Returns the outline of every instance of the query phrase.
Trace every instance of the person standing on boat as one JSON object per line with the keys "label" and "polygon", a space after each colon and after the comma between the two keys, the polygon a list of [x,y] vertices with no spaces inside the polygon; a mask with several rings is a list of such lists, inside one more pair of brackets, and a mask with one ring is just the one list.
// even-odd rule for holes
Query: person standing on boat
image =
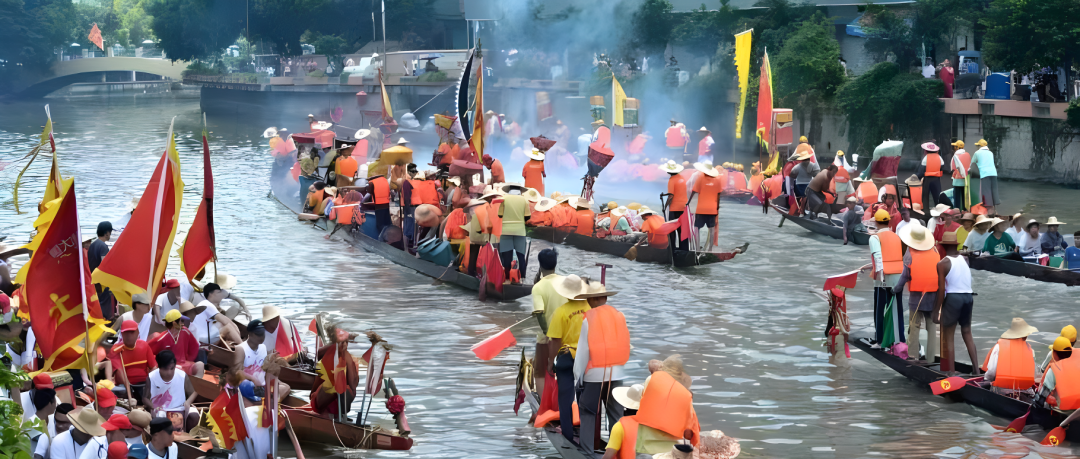
{"label": "person standing on boat", "polygon": [[997,215],[996,206],[1000,205],[1000,201],[998,189],[997,174],[996,166],[994,160],[994,153],[988,149],[988,142],[984,139],[980,139],[976,144],[979,148],[973,155],[972,160],[980,178],[980,189],[981,201],[983,205],[987,210],[989,216]]}
{"label": "person standing on boat", "polygon": [[[1034,351],[1026,341],[1029,335],[1038,332],[1037,328],[1028,325],[1023,318],[1013,318],[1009,329],[1005,331],[983,363],[984,381],[992,384],[992,391],[1003,394],[1012,394],[1018,392],[1026,392],[1030,394],[1037,378],[1037,369],[1034,358]],[[1053,390],[1053,380],[1051,376],[1050,389]]]}
{"label": "person standing on boat", "polygon": [[[668,196],[666,220],[670,221],[677,220],[685,211],[688,203],[687,194],[686,177],[680,173],[684,170],[684,167],[671,159],[664,164],[657,167],[661,170],[669,175],[667,192]],[[683,240],[680,238],[681,234],[680,235],[678,230],[670,232],[668,237],[670,245],[676,247],[681,250],[688,250],[689,239]]]}
{"label": "person standing on boat", "polygon": [[[519,268],[521,272],[526,272],[527,263],[527,243],[525,223],[530,217],[528,201],[521,194],[527,188],[517,184],[506,184],[503,188],[504,193],[503,201],[498,210],[498,215],[501,219],[502,225],[499,247],[499,251],[506,277],[509,278],[512,261],[516,251]],[[518,194],[512,194],[516,190]]]}
{"label": "person standing on boat", "polygon": [[941,185],[941,178],[946,172],[950,172],[946,166],[946,164],[939,153],[940,148],[934,142],[927,142],[921,145],[924,154],[921,163],[915,174],[924,182],[922,202],[924,206],[929,207],[932,200],[935,205],[940,203]]}
{"label": "person standing on boat", "polygon": [[[108,254],[109,250],[108,242],[110,241],[113,230],[111,222],[107,221],[103,221],[99,223],[96,231],[97,237],[90,245],[87,252],[87,258],[90,272],[93,272],[100,264],[104,257]],[[111,291],[107,287],[103,287],[99,284],[94,284],[97,292],[102,313],[105,319],[113,319],[115,312],[115,299]]]}
{"label": "person standing on boat", "polygon": [[826,222],[832,225],[832,207],[827,203],[825,194],[829,192],[829,186],[838,170],[836,165],[830,164],[826,169],[817,173],[816,175],[805,188],[806,204],[806,208],[810,215],[810,219],[817,219],[818,212],[824,211],[826,214]]}
{"label": "person standing on boat", "polygon": [[698,234],[703,226],[708,228],[707,241],[699,242],[697,249],[704,245],[704,251],[711,251],[713,246],[718,218],[719,202],[719,197],[724,188],[724,183],[718,179],[719,173],[710,162],[695,163],[694,167],[702,174],[695,180],[688,198],[688,202],[697,197],[697,205],[695,211],[694,229]]}
{"label": "person standing on boat", "polygon": [[1068,245],[1064,240],[1058,230],[1060,225],[1067,224],[1057,220],[1056,216],[1051,216],[1046,223],[1047,225],[1047,231],[1043,233],[1039,240],[1042,253],[1047,254],[1053,257],[1063,257]]}
{"label": "person standing on boat", "polygon": [[931,312],[935,309],[939,280],[937,265],[941,258],[936,251],[933,236],[918,220],[913,220],[898,232],[901,241],[909,247],[903,259],[904,268],[899,280],[893,289],[895,294],[901,295],[906,285],[909,291],[908,302],[910,310],[910,317],[907,342],[908,348],[908,359],[923,361],[920,357],[919,333],[921,328],[927,328],[928,338],[925,361],[933,361],[938,354],[939,339],[937,325],[932,319]]}
{"label": "person standing on boat", "polygon": [[353,148],[345,148],[338,151],[338,157],[336,158],[334,167],[336,186],[341,187],[353,186],[356,179],[356,175],[359,166],[355,158],[352,157]]}
{"label": "person standing on boat", "polygon": [[902,296],[893,292],[892,287],[898,283],[903,270],[903,244],[898,235],[890,229],[890,213],[880,208],[874,215],[876,229],[869,238],[869,246],[871,251],[874,286],[874,302],[875,346],[887,348],[896,343],[905,343],[904,326],[906,322],[903,310]]}
{"label": "person standing on boat", "polygon": [[535,369],[533,373],[535,386],[538,394],[544,394],[543,385],[548,363],[551,359],[548,350],[548,344],[550,340],[547,336],[548,326],[557,308],[569,300],[554,289],[554,283],[562,278],[555,273],[558,257],[557,251],[551,247],[540,251],[537,257],[540,269],[531,291],[531,297],[533,305],[533,313],[542,331],[537,336],[534,358]]}
{"label": "person standing on boat", "polygon": [[961,139],[951,144],[954,149],[954,154],[950,162],[952,171],[952,181],[954,206],[962,210],[969,210],[967,193],[971,193],[967,186],[968,180],[968,175],[971,163],[971,155],[964,150],[965,144]]}
{"label": "person standing on boat", "polygon": [[[575,444],[572,406],[575,400],[575,362],[582,322],[586,313],[591,307],[585,299],[576,299],[580,294],[588,293],[588,285],[578,275],[568,275],[553,282],[554,291],[569,300],[555,310],[547,329],[548,345],[548,355],[552,357],[548,370],[556,376],[558,387],[558,402],[561,432],[566,439]],[[584,414],[579,403],[579,414]]]}
{"label": "person standing on boat", "polygon": [[954,372],[954,360],[955,354],[954,341],[956,325],[960,325],[961,333],[973,368],[978,361],[977,351],[971,330],[971,323],[973,304],[972,278],[966,259],[957,251],[958,241],[955,232],[945,232],[939,242],[939,247],[944,247],[943,258],[937,263],[938,279],[938,288],[934,316],[934,321],[941,326],[941,372]]}
{"label": "person standing on boat", "polygon": [[545,195],[544,180],[546,173],[544,167],[545,154],[535,147],[525,153],[529,160],[525,165],[522,172],[524,183],[526,187],[536,189],[540,195]]}
{"label": "person standing on boat", "polygon": [[598,282],[590,282],[587,291],[573,298],[587,301],[589,308],[584,314],[578,339],[577,354],[573,365],[574,380],[578,389],[578,402],[580,417],[580,442],[586,451],[594,451],[600,437],[600,423],[598,418],[602,404],[608,420],[607,426],[613,426],[623,415],[623,407],[611,395],[612,389],[621,385],[626,376],[624,369],[630,355],[630,336],[624,315],[615,308],[607,304],[608,297],[615,295],[616,291],[607,291],[604,285]]}
{"label": "person standing on boat", "polygon": [[491,174],[489,184],[506,183],[505,173],[501,161],[492,157],[488,154],[484,154],[482,158],[484,166],[488,168]]}
{"label": "person standing on boat", "polygon": [[390,183],[384,175],[375,175],[367,178],[368,185],[365,190],[364,210],[373,210],[376,218],[376,233],[381,235],[383,229],[392,224],[390,209]]}
{"label": "person standing on boat", "polygon": [[703,126],[696,132],[702,137],[698,146],[698,162],[714,161],[714,155],[712,149],[715,142],[709,130]]}

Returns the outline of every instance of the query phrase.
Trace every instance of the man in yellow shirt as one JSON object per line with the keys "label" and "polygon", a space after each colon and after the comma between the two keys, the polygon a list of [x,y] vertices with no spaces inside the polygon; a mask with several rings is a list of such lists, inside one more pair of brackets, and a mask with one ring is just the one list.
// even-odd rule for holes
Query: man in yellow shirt
{"label": "man in yellow shirt", "polygon": [[554,283],[562,278],[555,273],[558,253],[552,248],[541,250],[537,257],[540,267],[538,275],[539,279],[534,284],[531,294],[534,309],[533,313],[537,319],[542,332],[538,335],[534,358],[536,366],[534,373],[534,383],[538,393],[543,393],[543,386],[549,362],[551,358],[548,352],[549,339],[547,335],[548,326],[557,308],[569,300],[554,290]]}
{"label": "man in yellow shirt", "polygon": [[[554,358],[549,367],[556,377],[558,384],[558,402],[562,434],[573,444],[577,444],[574,438],[573,415],[573,405],[575,398],[574,360],[582,323],[586,312],[591,308],[586,300],[569,300],[555,310],[547,329],[548,345],[548,354]],[[566,298],[572,298],[587,292],[587,285],[578,275],[569,275],[553,282],[554,291]]]}

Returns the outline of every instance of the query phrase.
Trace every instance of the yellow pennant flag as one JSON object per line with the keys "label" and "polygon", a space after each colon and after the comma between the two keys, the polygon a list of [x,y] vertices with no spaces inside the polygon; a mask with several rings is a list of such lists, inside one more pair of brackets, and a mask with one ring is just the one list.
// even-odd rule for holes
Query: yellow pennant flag
{"label": "yellow pennant flag", "polygon": [[735,35],[735,55],[734,62],[737,69],[738,79],[738,85],[740,93],[740,101],[737,112],[735,130],[736,138],[741,138],[741,129],[745,111],[746,97],[748,88],[752,35],[753,28]]}
{"label": "yellow pennant flag", "polygon": [[612,76],[613,108],[613,124],[619,126],[624,126],[624,108],[627,97],[622,87],[613,74]]}

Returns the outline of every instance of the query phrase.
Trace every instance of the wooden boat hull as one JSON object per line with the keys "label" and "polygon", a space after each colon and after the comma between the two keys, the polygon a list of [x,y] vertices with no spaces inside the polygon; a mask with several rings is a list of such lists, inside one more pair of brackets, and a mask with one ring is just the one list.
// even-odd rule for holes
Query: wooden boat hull
{"label": "wooden boat hull", "polygon": [[[997,393],[970,383],[960,389],[943,395],[954,401],[961,401],[983,409],[995,415],[1011,421],[1030,411],[1027,421],[1028,425],[1038,425],[1047,431],[1058,426],[1068,415],[1064,413],[1040,407],[1032,407],[1029,403]],[[946,378],[946,375],[937,370],[937,366],[919,365],[889,354],[880,349],[872,349],[867,337],[853,334],[848,338],[850,343],[895,371],[929,390],[929,384]],[[956,361],[956,370],[961,373],[971,374],[971,366]],[[1080,441],[1080,430],[1067,431],[1067,440],[1072,441]]]}
{"label": "wooden boat hull", "polygon": [[[379,255],[397,264],[407,267],[427,276],[467,289],[478,292],[480,288],[480,279],[447,267],[438,265],[416,257],[411,254],[370,237],[358,231],[338,230],[337,234],[341,236],[349,244]],[[502,292],[496,291],[493,285],[485,285],[487,297],[499,301],[512,301],[531,294],[532,284],[508,284],[502,286]],[[272,193],[276,199],[284,206],[298,215],[297,211],[280,200]],[[327,229],[333,228],[335,225],[327,223]]]}
{"label": "wooden boat hull", "polygon": [[348,448],[359,449],[409,450],[413,444],[413,440],[407,437],[397,436],[385,431],[374,431],[370,428],[363,428],[350,423],[339,423],[310,411],[299,409],[288,409],[286,412],[298,438],[302,441],[344,446]]}
{"label": "wooden boat hull", "polygon": [[[581,235],[573,232],[565,231],[552,227],[527,227],[529,237],[569,245],[582,250],[607,254],[622,257],[632,248],[634,244]],[[697,253],[686,251],[653,248],[643,244],[637,247],[637,257],[635,261],[671,265],[682,268],[715,263],[729,260],[735,257],[736,252]],[[748,244],[743,246],[741,250],[746,251]]]}
{"label": "wooden boat hull", "polygon": [[[782,226],[785,221],[789,220],[806,229],[813,232],[831,237],[839,240],[843,240],[843,227],[830,225],[820,221],[812,220],[798,216],[789,215],[788,210],[775,204],[769,205],[780,214],[782,219],[780,225]],[[866,231],[855,231],[853,239],[848,241],[857,245],[868,245],[870,236]]]}
{"label": "wooden boat hull", "polygon": [[969,267],[976,269],[1027,278],[1044,282],[1059,283],[1071,286],[1080,286],[1080,272],[1076,272],[1030,263],[1004,259],[996,257],[986,257],[968,256]]}

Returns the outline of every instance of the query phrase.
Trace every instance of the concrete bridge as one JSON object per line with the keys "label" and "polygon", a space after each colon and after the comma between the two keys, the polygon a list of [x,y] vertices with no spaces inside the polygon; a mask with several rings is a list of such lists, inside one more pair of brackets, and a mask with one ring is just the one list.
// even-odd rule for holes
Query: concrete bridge
{"label": "concrete bridge", "polygon": [[[137,73],[147,74],[178,81],[182,78],[182,72],[189,64],[183,61],[173,62],[167,59],[127,57],[99,57],[97,58],[82,58],[55,62],[50,68],[50,72],[24,81],[20,89],[14,92],[17,97],[28,98],[40,98],[66,86],[77,83],[116,81],[132,81]],[[125,71],[133,76],[125,76]]]}

